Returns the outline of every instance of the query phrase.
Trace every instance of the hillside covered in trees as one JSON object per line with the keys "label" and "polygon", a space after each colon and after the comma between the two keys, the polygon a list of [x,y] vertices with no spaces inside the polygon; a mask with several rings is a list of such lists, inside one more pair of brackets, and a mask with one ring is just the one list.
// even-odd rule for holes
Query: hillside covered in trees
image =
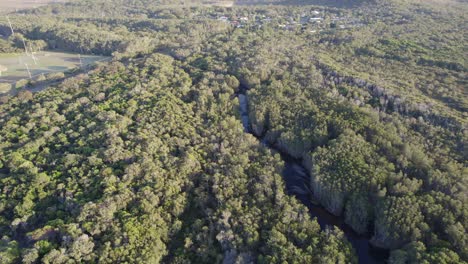
{"label": "hillside covered in trees", "polygon": [[[321,226],[304,205],[286,190],[284,176],[285,156],[301,165],[306,172],[304,189],[314,203],[340,219],[357,234],[368,239],[370,245],[389,252],[384,263],[464,263],[468,262],[467,117],[465,42],[467,4],[459,1],[338,1],[325,5],[319,1],[253,1],[228,7],[200,1],[82,1],[50,5],[9,15],[15,34],[7,21],[0,20],[0,53],[13,53],[39,44],[45,49],[112,56],[112,61],[100,64],[91,69],[77,69],[72,76],[37,93],[22,87],[17,96],[0,96],[0,263],[364,263],[340,226]],[[239,112],[240,107],[246,112],[246,119]]]}

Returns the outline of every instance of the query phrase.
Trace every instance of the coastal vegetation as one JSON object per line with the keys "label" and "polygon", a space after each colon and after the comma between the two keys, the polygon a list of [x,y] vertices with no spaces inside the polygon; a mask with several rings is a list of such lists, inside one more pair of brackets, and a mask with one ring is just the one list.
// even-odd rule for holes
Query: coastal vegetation
{"label": "coastal vegetation", "polygon": [[[342,218],[357,234],[368,237],[372,245],[389,251],[388,263],[465,263],[468,259],[467,163],[465,146],[467,141],[467,112],[464,28],[468,6],[464,2],[410,1],[336,1],[332,4],[264,1],[237,3],[232,7],[211,5],[194,1],[183,2],[138,0],[88,1],[84,0],[46,6],[9,15],[16,34],[12,34],[8,21],[0,21],[0,53],[21,52],[23,38],[31,49],[58,50],[96,56],[113,56],[110,61],[62,78],[42,91],[33,94],[27,85],[15,96],[0,96],[0,253],[2,263],[298,263],[358,263],[359,258],[344,232],[337,227],[321,227],[305,206],[286,192],[282,173],[285,155],[300,162],[306,170],[307,190],[313,200],[332,214]],[[247,124],[242,124],[241,107],[248,113]]]}

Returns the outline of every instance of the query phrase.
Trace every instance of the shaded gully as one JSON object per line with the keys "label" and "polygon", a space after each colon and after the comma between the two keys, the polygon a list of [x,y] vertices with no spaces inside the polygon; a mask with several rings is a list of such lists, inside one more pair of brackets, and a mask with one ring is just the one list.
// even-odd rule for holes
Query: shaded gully
{"label": "shaded gully", "polygon": [[345,235],[354,248],[358,256],[359,263],[365,264],[370,263],[370,264],[385,263],[389,253],[388,250],[374,247],[369,243],[371,238],[370,234],[359,235],[349,226],[345,224],[343,216],[336,216],[328,212],[321,206],[313,202],[313,197],[310,188],[310,179],[307,172],[300,159],[297,159],[281,151],[253,133],[251,129],[248,113],[248,101],[245,87],[241,87],[238,97],[240,106],[240,112],[241,118],[245,131],[259,139],[264,145],[276,152],[281,154],[281,157],[285,164],[282,174],[284,180],[286,184],[287,193],[294,196],[303,204],[308,207],[311,217],[316,217],[318,222],[323,230],[327,228],[335,227],[343,231]]}

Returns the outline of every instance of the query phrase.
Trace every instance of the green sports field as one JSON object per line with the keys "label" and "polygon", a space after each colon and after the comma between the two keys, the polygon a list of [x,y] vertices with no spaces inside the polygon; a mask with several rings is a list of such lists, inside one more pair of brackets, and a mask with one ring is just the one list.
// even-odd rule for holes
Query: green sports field
{"label": "green sports field", "polygon": [[25,78],[29,78],[28,68],[33,78],[43,74],[55,72],[63,72],[69,69],[77,67],[81,65],[85,66],[95,62],[107,59],[107,57],[100,56],[86,55],[81,55],[81,63],[79,54],[55,52],[40,52],[35,54],[34,55],[34,59],[31,55],[21,54],[0,54],[0,65],[4,66],[8,69],[2,72],[0,79],[0,83],[12,83]]}
{"label": "green sports field", "polygon": [[13,11],[21,9],[31,8],[35,8],[49,3],[53,3],[64,2],[63,0],[0,0],[0,13],[12,12]]}

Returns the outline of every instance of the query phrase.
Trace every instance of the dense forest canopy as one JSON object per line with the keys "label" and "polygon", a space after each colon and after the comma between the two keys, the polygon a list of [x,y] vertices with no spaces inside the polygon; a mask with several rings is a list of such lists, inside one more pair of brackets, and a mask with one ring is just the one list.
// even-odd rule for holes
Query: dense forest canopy
{"label": "dense forest canopy", "polygon": [[[233,7],[222,1],[81,0],[54,4],[8,15],[16,34],[12,34],[8,20],[0,19],[0,53],[18,53],[43,49],[112,56],[112,60],[89,69],[78,69],[42,91],[31,93],[35,80],[24,80],[16,96],[0,95],[0,263],[359,263],[356,250],[338,227],[321,227],[305,206],[287,192],[282,174],[285,155],[297,161],[306,169],[307,187],[311,199],[331,213],[339,217],[358,234],[368,238],[372,246],[390,251],[387,263],[466,263],[468,259],[467,123],[465,17],[468,7],[464,1],[403,1],[397,0],[355,1],[235,1]],[[248,112],[248,126],[243,128],[239,107]],[[238,94],[246,97],[247,106],[239,105]]]}

